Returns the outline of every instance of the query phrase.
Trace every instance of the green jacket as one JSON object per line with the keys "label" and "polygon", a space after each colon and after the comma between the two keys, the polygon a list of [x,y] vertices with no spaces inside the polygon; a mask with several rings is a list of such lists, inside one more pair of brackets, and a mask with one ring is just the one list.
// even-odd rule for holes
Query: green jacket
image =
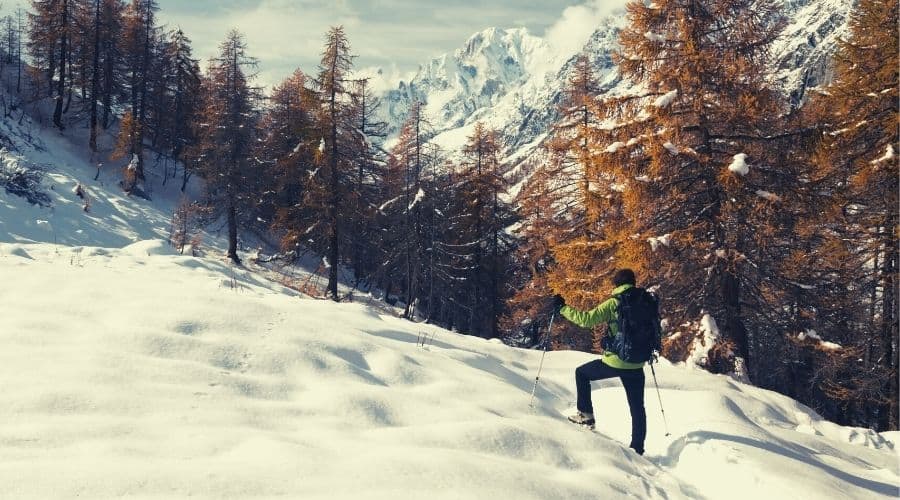
{"label": "green jacket", "polygon": [[[618,334],[617,317],[617,296],[628,289],[633,288],[632,284],[626,284],[616,288],[613,292],[612,297],[590,311],[581,311],[566,305],[560,311],[561,315],[578,326],[585,328],[591,328],[601,323],[605,323],[609,325],[608,335],[614,336]],[[602,354],[601,361],[612,368],[629,369],[642,369],[645,363],[631,363],[624,361],[614,353],[607,351]]]}

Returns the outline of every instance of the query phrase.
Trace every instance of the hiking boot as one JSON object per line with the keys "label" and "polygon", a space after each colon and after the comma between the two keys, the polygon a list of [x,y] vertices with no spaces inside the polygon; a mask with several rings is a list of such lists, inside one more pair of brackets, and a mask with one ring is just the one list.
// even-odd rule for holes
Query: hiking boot
{"label": "hiking boot", "polygon": [[576,414],[568,417],[568,420],[572,422],[577,424],[582,425],[589,427],[593,429],[595,424],[595,420],[592,413],[586,413],[579,411]]}

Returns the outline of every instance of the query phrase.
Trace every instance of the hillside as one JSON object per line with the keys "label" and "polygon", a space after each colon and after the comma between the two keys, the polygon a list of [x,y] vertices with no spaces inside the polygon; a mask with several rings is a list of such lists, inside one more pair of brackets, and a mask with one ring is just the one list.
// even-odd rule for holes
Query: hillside
{"label": "hillside", "polygon": [[[120,195],[113,172],[94,183],[95,168],[66,137],[32,123],[25,130],[7,120],[4,132],[17,147],[17,161],[46,166],[44,185],[54,208],[40,208],[0,190],[0,274],[7,285],[0,289],[0,380],[5,381],[0,396],[0,492],[16,499],[143,497],[168,498],[515,498],[893,498],[899,493],[900,469],[896,447],[898,434],[836,426],[790,398],[664,360],[656,369],[670,437],[649,379],[646,398],[649,427],[646,456],[640,458],[625,447],[630,429],[624,394],[618,381],[593,385],[599,423],[597,434],[574,427],[563,419],[574,401],[573,369],[593,356],[576,352],[547,353],[533,409],[528,405],[541,354],[394,318],[391,314],[356,303],[341,304],[307,299],[246,269],[230,267],[212,250],[208,259],[176,255],[164,241],[176,192],[157,190],[152,202]],[[79,182],[92,194],[91,210],[87,214],[72,191]],[[423,333],[429,337],[424,348],[416,344]]]}

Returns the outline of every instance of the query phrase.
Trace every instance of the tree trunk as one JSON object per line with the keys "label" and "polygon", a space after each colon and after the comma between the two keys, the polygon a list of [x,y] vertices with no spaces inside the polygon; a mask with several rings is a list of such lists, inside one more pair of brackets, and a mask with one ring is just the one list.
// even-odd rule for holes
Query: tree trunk
{"label": "tree trunk", "polygon": [[898,430],[898,372],[896,348],[898,340],[897,283],[896,279],[898,268],[898,251],[896,238],[892,237],[893,231],[896,226],[896,217],[892,213],[883,229],[886,250],[882,267],[882,292],[881,333],[883,349],[883,366],[878,368],[890,375],[886,393],[888,398],[888,403],[880,411],[879,431]]}
{"label": "tree trunk", "polygon": [[136,138],[136,145],[138,156],[138,178],[145,181],[143,150],[143,142],[145,133],[147,100],[147,81],[149,70],[150,56],[151,34],[152,29],[150,3],[147,1],[147,11],[144,19],[145,25],[145,37],[141,63],[141,77],[139,81],[139,95],[140,99],[139,116]]}
{"label": "tree trunk", "polygon": [[97,152],[97,123],[98,119],[97,114],[97,102],[99,87],[99,59],[100,37],[100,0],[95,0],[94,37],[94,49],[92,67],[92,76],[90,96],[91,100],[90,115],[90,134],[89,145],[92,152]]}
{"label": "tree trunk", "polygon": [[112,51],[111,47],[112,41],[107,38],[103,42],[105,55],[104,62],[104,80],[102,100],[103,116],[102,114],[101,124],[104,130],[108,129],[110,125],[111,104],[113,87],[114,71],[114,65],[112,59]]}
{"label": "tree trunk", "polygon": [[17,94],[21,92],[22,60],[22,50],[21,52],[23,30],[22,15],[21,9],[18,9],[17,14],[17,47],[16,51],[17,57]]}
{"label": "tree trunk", "polygon": [[68,0],[63,0],[62,7],[61,32],[60,61],[60,76],[57,88],[56,106],[55,108],[53,122],[60,130],[64,129],[62,124],[63,104],[65,96],[66,66],[67,64],[68,40],[67,34],[68,30]]}
{"label": "tree trunk", "polygon": [[183,177],[181,189],[182,192],[185,192],[190,176],[191,176],[188,170],[184,164],[183,167]]}
{"label": "tree trunk", "polygon": [[48,68],[47,75],[48,83],[47,96],[52,98],[54,90],[53,83],[54,76],[56,72],[57,59],[56,58],[56,53],[51,48],[48,64]]}
{"label": "tree trunk", "polygon": [[227,209],[227,217],[229,236],[228,234],[229,244],[227,256],[236,264],[241,264],[241,261],[237,253],[237,218],[235,205],[233,201],[230,201]]}
{"label": "tree trunk", "polygon": [[331,154],[329,159],[331,170],[331,197],[329,210],[331,222],[331,229],[328,258],[330,262],[328,286],[328,291],[335,302],[339,301],[338,291],[339,235],[338,221],[340,197],[339,190],[337,132],[337,122],[338,116],[336,98],[336,76],[337,54],[332,61],[331,76],[330,114],[331,124],[330,136],[331,142]]}

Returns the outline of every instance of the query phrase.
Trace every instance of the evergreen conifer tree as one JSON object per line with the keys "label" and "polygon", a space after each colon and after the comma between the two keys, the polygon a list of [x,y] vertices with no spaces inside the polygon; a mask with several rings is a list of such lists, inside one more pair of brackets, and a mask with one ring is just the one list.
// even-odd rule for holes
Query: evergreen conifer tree
{"label": "evergreen conifer tree", "polygon": [[259,178],[261,170],[254,158],[257,121],[257,104],[260,99],[260,90],[252,85],[257,60],[248,56],[246,44],[242,35],[233,29],[219,47],[219,55],[211,60],[207,77],[204,81],[203,98],[196,131],[197,141],[185,156],[188,161],[206,181],[210,203],[226,218],[228,230],[228,256],[234,263],[241,263],[238,254],[238,236],[239,218],[255,200],[251,188],[255,185],[254,180]]}
{"label": "evergreen conifer tree", "polygon": [[898,149],[898,6],[896,1],[861,0],[850,15],[850,36],[841,42],[835,57],[835,80],[812,100],[811,117],[823,130],[809,170],[810,189],[816,196],[814,208],[809,212],[802,236],[808,245],[793,256],[791,269],[797,281],[814,285],[807,295],[808,327],[844,347],[843,352],[813,353],[819,378],[809,381],[823,388],[827,397],[838,404],[829,415],[842,423],[893,430],[898,428],[898,230]]}
{"label": "evergreen conifer tree", "polygon": [[[597,217],[589,214],[588,209],[599,209],[599,204],[591,200],[599,195],[588,180],[595,172],[592,166],[591,142],[599,123],[597,99],[600,91],[587,57],[583,54],[576,60],[575,70],[567,83],[560,109],[560,116],[545,147],[547,159],[539,164],[518,195],[517,202],[521,223],[519,231],[522,241],[517,247],[516,294],[510,299],[511,315],[504,319],[505,329],[512,337],[528,344],[537,342],[549,320],[549,300],[555,293],[549,282],[553,280],[555,289],[565,294],[572,303],[588,308],[602,298],[604,276],[599,272],[577,279],[565,275],[565,270],[571,268],[568,256],[585,258],[601,226]],[[577,330],[557,324],[558,342],[574,347],[589,348]],[[563,259],[555,266],[554,250]],[[602,261],[602,255],[593,254],[592,258]],[[592,280],[592,285],[585,284],[584,278]],[[566,252],[563,248],[572,248],[573,252]]]}

